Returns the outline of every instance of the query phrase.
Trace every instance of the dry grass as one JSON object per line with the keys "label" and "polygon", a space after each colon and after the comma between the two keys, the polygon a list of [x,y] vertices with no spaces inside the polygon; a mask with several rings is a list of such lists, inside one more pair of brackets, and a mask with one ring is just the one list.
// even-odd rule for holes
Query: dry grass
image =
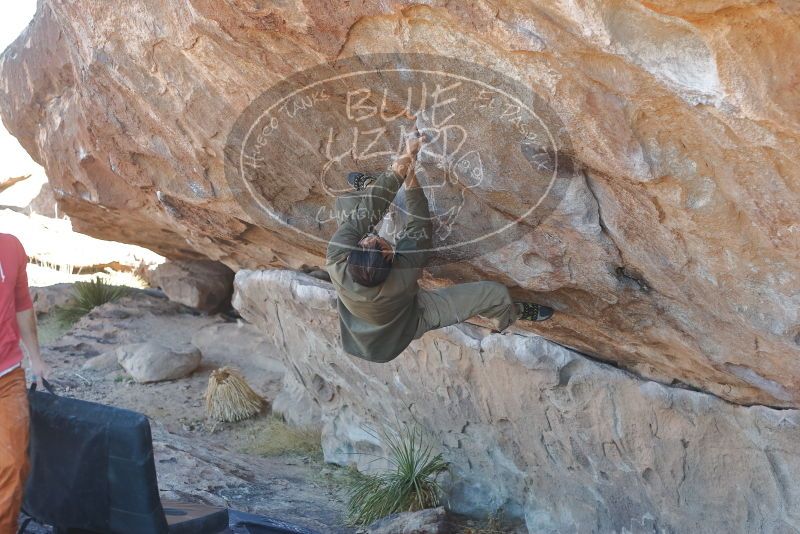
{"label": "dry grass", "polygon": [[234,422],[249,418],[259,413],[264,405],[264,401],[249,385],[239,370],[229,367],[223,367],[212,372],[210,376],[205,396],[206,413],[211,420],[222,422]]}
{"label": "dry grass", "polygon": [[321,437],[321,430],[317,427],[305,427],[291,426],[278,416],[273,415],[269,417],[261,424],[254,428],[249,442],[243,452],[265,456],[279,456],[285,454],[300,454],[318,458],[322,458]]}

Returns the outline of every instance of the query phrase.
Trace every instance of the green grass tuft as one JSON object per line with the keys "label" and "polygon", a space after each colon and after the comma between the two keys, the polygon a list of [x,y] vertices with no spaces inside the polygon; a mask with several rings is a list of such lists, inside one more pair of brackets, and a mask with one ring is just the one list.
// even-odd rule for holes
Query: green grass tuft
{"label": "green grass tuft", "polygon": [[117,300],[128,294],[130,288],[123,286],[117,286],[109,284],[98,275],[92,280],[85,282],[78,282],[74,283],[73,297],[70,303],[64,306],[59,308],[55,311],[56,317],[62,324],[73,324],[97,306]]}
{"label": "green grass tuft", "polygon": [[427,443],[420,428],[404,425],[400,431],[392,433],[385,431],[382,436],[389,453],[388,460],[392,467],[388,472],[377,474],[361,474],[355,477],[349,482],[348,493],[349,500],[347,518],[351,525],[367,525],[381,518],[394,513],[419,510],[439,506],[441,489],[437,479],[439,475],[448,470],[449,466],[440,453],[434,455],[431,445]]}

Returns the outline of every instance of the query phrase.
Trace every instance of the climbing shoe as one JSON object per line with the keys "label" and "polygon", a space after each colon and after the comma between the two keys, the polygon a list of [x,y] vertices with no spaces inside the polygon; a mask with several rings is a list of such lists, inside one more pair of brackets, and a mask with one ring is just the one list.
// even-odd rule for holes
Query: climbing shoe
{"label": "climbing shoe", "polygon": [[519,318],[528,321],[543,321],[549,319],[553,314],[553,309],[547,306],[541,305],[534,303],[519,303],[522,307],[522,311]]}
{"label": "climbing shoe", "polygon": [[355,191],[363,191],[374,179],[370,176],[359,172],[350,172],[347,177],[348,183],[352,186]]}

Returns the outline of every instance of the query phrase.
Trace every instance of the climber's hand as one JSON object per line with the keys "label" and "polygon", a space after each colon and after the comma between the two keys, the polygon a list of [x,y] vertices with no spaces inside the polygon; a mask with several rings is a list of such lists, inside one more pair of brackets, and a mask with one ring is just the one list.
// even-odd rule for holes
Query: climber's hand
{"label": "climber's hand", "polygon": [[425,135],[420,133],[415,127],[415,131],[412,135],[411,139],[407,140],[406,147],[406,151],[405,155],[415,159],[419,151],[426,139]]}
{"label": "climber's hand", "polygon": [[421,134],[415,129],[410,138],[406,138],[405,151],[398,157],[397,157],[392,166],[392,170],[402,177],[406,177],[410,169],[415,164],[418,153],[423,144],[428,139],[422,134]]}

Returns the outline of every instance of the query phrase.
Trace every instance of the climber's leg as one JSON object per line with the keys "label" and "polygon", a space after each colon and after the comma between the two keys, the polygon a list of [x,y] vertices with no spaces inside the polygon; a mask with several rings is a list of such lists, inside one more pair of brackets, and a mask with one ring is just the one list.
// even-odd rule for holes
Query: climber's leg
{"label": "climber's leg", "polygon": [[484,281],[480,282],[467,283],[430,291],[420,290],[417,298],[421,316],[415,339],[421,337],[425,332],[462,322],[477,314],[492,321],[496,329],[502,331],[517,319],[522,311],[522,305],[514,303],[505,285],[495,282]]}

